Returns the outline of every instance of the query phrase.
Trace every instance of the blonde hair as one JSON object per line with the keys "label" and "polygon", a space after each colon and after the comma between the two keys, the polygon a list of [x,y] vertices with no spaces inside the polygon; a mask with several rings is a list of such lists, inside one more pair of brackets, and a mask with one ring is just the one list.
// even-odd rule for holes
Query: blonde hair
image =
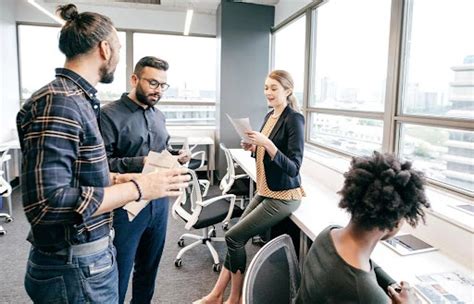
{"label": "blonde hair", "polygon": [[289,89],[291,91],[287,98],[288,105],[294,110],[298,112],[300,112],[300,110],[297,98],[294,94],[294,82],[292,77],[289,72],[288,72],[284,70],[273,70],[273,71],[269,73],[268,77],[277,81],[282,85],[285,90]]}

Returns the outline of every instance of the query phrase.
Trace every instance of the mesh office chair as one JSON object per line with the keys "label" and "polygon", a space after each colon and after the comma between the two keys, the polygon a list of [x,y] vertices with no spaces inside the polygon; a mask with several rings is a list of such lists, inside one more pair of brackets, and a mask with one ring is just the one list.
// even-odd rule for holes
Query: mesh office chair
{"label": "mesh office chair", "polygon": [[246,272],[243,287],[243,304],[284,304],[293,303],[298,291],[300,280],[300,273],[294,247],[290,237],[287,235],[282,235],[269,242],[259,250],[252,260]]}
{"label": "mesh office chair", "polygon": [[[207,165],[208,163],[206,159],[206,155],[205,151],[199,151],[191,154],[190,160],[185,164],[183,166],[188,168],[194,171],[196,171]],[[200,178],[199,183],[201,186],[202,195],[203,197],[207,196],[207,193],[210,187],[210,182],[205,179],[201,179]],[[194,147],[189,148],[190,153],[191,152],[198,146],[196,145],[192,146]],[[187,138],[185,142],[187,146]]]}
{"label": "mesh office chair", "polygon": [[[240,217],[244,210],[249,199],[250,182],[252,182],[247,174],[242,174],[236,175],[235,169],[238,165],[234,163],[232,156],[229,150],[221,142],[220,148],[224,153],[226,158],[227,170],[218,187],[222,190],[222,194],[232,194],[236,195],[236,201],[237,203],[233,213],[233,217]],[[228,230],[228,222],[224,222],[223,226],[224,230]]]}
{"label": "mesh office chair", "polygon": [[[210,198],[203,201],[200,185],[195,172],[189,169],[189,174],[191,175],[191,179],[189,191],[183,191],[183,193],[175,202],[172,207],[172,214],[175,219],[180,218],[186,222],[185,229],[189,230],[194,229],[202,229],[202,235],[197,235],[186,233],[180,236],[178,243],[179,247],[184,247],[179,252],[175,261],[175,267],[182,267],[182,257],[185,252],[201,244],[205,244],[208,248],[213,258],[213,270],[219,272],[221,268],[218,255],[212,243],[216,241],[225,242],[224,237],[217,237],[214,225],[230,219],[234,208],[235,200],[235,195],[228,194]],[[185,238],[197,240],[186,246],[184,245]]]}
{"label": "mesh office chair", "polygon": [[[10,196],[12,192],[12,188],[8,181],[5,178],[5,173],[3,169],[6,164],[6,163],[11,157],[8,153],[9,149],[6,149],[2,154],[0,158],[0,196],[6,198]],[[8,212],[10,213],[0,213],[0,218],[4,218],[5,222],[11,222],[13,219],[11,215],[12,215],[12,208],[11,199],[8,199]],[[4,235],[8,232],[2,227],[4,226],[0,225],[0,235]]]}

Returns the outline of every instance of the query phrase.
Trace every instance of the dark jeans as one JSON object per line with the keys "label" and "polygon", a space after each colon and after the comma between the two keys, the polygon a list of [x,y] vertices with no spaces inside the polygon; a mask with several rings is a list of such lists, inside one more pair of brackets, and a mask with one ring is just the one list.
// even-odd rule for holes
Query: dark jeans
{"label": "dark jeans", "polygon": [[244,274],[246,266],[246,256],[245,245],[250,238],[263,233],[289,216],[299,207],[301,200],[280,200],[256,195],[247,207],[238,222],[225,234],[225,238],[228,249],[224,265],[223,266],[235,274],[239,269]]}
{"label": "dark jeans", "polygon": [[114,256],[115,250],[111,243],[108,247],[96,253],[84,256],[77,256],[57,255],[48,253],[44,253],[32,247],[30,251],[25,280],[25,288],[27,293],[34,303],[45,303],[49,304],[70,303],[118,303],[118,286],[117,282],[118,278],[117,267]]}
{"label": "dark jeans", "polygon": [[169,203],[168,197],[152,201],[142,210],[131,223],[128,219],[127,211],[121,208],[114,211],[114,219],[115,237],[114,242],[117,252],[117,262],[119,274],[119,304],[123,303],[125,298],[131,273],[132,267],[134,268],[132,290],[132,299],[131,303],[150,303],[154,293],[155,281],[165,241],[168,215]]}

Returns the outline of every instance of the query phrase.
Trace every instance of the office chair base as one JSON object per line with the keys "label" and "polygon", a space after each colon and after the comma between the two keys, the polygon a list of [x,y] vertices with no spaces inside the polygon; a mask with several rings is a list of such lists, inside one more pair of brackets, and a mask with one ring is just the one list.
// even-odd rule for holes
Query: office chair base
{"label": "office chair base", "polygon": [[[217,252],[211,242],[225,242],[225,237],[216,237],[216,233],[214,228],[210,229],[209,228],[205,228],[202,235],[197,235],[186,233],[181,236],[178,242],[178,246],[182,247],[175,259],[175,266],[179,268],[183,265],[182,257],[185,252],[201,244],[205,244],[208,248],[210,252],[213,259],[213,271],[218,272],[221,270],[221,266]],[[185,246],[184,242],[184,238],[192,239],[197,241]]]}

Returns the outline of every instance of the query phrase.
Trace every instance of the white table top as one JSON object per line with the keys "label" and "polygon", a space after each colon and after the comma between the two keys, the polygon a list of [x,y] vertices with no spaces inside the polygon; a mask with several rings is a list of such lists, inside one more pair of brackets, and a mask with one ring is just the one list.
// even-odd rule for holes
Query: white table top
{"label": "white table top", "polygon": [[[301,169],[302,184],[307,196],[303,198],[301,205],[290,217],[295,223],[310,239],[314,240],[319,233],[329,225],[335,225],[345,226],[349,220],[349,215],[344,211],[338,207],[339,197],[337,194],[321,185],[317,180],[314,171],[311,166],[312,160],[305,159],[305,162]],[[449,271],[459,271],[467,275],[473,275],[469,268],[458,263],[441,252],[437,251],[423,253],[406,256],[402,256],[392,250],[383,244],[379,243],[376,247],[371,258],[396,280],[403,280],[415,283],[417,282],[416,276],[418,275]],[[255,161],[250,155],[250,153],[241,149],[229,149],[234,159],[254,181],[256,176]]]}
{"label": "white table top", "polygon": [[20,149],[20,143],[18,139],[13,139],[8,141],[0,142],[0,152],[2,152],[6,150],[7,148],[14,149]]}
{"label": "white table top", "polygon": [[189,145],[197,145],[195,144],[202,145],[214,145],[214,141],[210,136],[196,137],[188,137],[175,136],[171,136],[170,139],[169,143],[172,144],[182,144],[187,137],[188,142]]}

